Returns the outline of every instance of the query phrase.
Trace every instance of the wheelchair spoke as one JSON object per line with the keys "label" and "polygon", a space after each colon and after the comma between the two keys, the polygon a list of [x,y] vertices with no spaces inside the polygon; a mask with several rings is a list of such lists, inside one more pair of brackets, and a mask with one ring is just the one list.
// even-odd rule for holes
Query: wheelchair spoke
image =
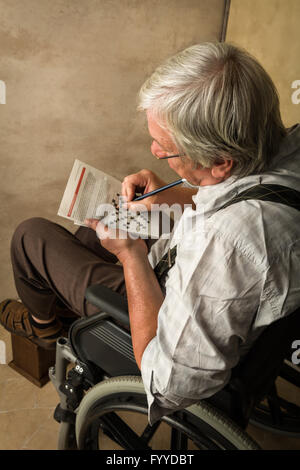
{"label": "wheelchair spoke", "polygon": [[188,439],[186,435],[176,429],[172,427],[171,434],[171,450],[187,450],[187,447]]}
{"label": "wheelchair spoke", "polygon": [[285,360],[283,365],[282,368],[279,373],[280,377],[281,377],[287,381],[298,387],[300,387],[300,367],[298,367],[294,365],[290,362],[286,360]]}
{"label": "wheelchair spoke", "polygon": [[101,417],[101,421],[104,425],[105,432],[122,447],[127,450],[150,450],[150,449],[141,437],[139,437],[115,412],[111,412],[106,415]]}
{"label": "wheelchair spoke", "polygon": [[148,424],[144,430],[140,438],[141,439],[146,443],[147,445],[157,430],[161,423],[161,421],[157,421],[153,426],[151,426]]}
{"label": "wheelchair spoke", "polygon": [[[296,405],[285,400],[279,397],[280,413],[280,418],[274,416],[274,410],[260,402],[254,409],[250,418],[250,423],[263,429],[292,437],[300,437],[300,408]],[[277,414],[278,410],[276,410]]]}
{"label": "wheelchair spoke", "polygon": [[282,398],[279,398],[279,402],[281,407],[285,410],[286,410],[288,414],[297,418],[300,418],[300,407],[297,405],[286,400]]}

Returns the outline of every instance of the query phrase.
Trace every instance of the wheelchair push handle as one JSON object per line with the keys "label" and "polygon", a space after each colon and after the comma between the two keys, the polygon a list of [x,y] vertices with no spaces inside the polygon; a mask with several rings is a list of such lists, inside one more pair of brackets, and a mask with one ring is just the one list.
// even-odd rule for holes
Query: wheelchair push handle
{"label": "wheelchair push handle", "polygon": [[102,311],[110,315],[112,318],[121,323],[125,326],[130,327],[127,301],[121,294],[117,293],[103,285],[92,285],[87,288],[85,294],[86,300],[97,307]]}

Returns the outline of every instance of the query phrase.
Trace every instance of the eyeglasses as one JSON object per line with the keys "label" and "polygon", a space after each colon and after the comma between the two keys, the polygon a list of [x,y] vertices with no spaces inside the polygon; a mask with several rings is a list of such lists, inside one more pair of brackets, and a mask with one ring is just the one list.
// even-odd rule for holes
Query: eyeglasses
{"label": "eyeglasses", "polygon": [[156,156],[156,159],[161,160],[172,158],[182,157],[186,155],[184,154],[177,154],[175,155],[168,156],[162,157],[160,157]]}

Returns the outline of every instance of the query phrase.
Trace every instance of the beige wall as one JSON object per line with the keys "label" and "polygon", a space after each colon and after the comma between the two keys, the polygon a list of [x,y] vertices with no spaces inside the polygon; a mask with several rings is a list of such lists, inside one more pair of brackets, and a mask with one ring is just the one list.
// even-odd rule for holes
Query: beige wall
{"label": "beige wall", "polygon": [[231,0],[226,40],[232,42],[245,48],[259,60],[271,76],[279,91],[283,121],[287,127],[300,121],[300,104],[293,104],[291,97],[296,90],[290,87],[295,80],[300,80],[300,0]]}
{"label": "beige wall", "polygon": [[60,223],[73,230],[73,226],[56,215],[69,173],[75,157],[106,171],[119,179],[146,166],[158,172],[169,181],[176,177],[170,171],[166,162],[157,162],[150,154],[147,133],[142,115],[136,113],[136,96],[139,88],[145,79],[163,59],[183,48],[200,41],[219,39],[222,28],[224,0],[0,0],[0,80],[5,81],[7,89],[6,105],[0,105],[1,144],[0,149],[1,193],[0,299],[15,294],[9,256],[9,242],[14,229],[21,220],[34,216],[43,216]]}

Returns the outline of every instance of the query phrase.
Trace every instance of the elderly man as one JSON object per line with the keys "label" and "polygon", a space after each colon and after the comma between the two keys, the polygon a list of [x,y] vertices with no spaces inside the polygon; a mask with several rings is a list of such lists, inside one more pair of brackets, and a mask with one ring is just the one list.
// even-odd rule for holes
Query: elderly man
{"label": "elderly man", "polygon": [[[299,269],[300,265],[300,214],[290,202],[289,188],[295,195],[300,183],[300,126],[285,129],[281,120],[277,92],[269,76],[256,60],[243,50],[226,43],[205,43],[188,48],[159,67],[143,86],[140,93],[140,109],[146,111],[153,155],[159,159],[166,160],[171,168],[189,183],[188,187],[173,188],[144,200],[150,210],[153,203],[190,204],[192,209],[184,211],[180,223],[187,217],[194,218],[203,212],[204,225],[178,240],[173,236],[159,239],[149,250],[144,240],[110,238],[105,228],[95,220],[88,221],[90,228],[80,228],[75,237],[63,228],[43,219],[31,219],[19,225],[12,240],[12,261],[17,291],[23,303],[7,300],[1,303],[1,324],[10,331],[32,337],[42,345],[49,346],[61,332],[62,325],[58,319],[68,309],[79,315],[92,315],[97,309],[84,301],[84,292],[88,285],[101,283],[127,296],[134,353],[141,372],[148,398],[150,421],[154,421],[164,414],[215,394],[228,382],[232,369],[264,328],[274,321],[292,312],[300,303]],[[165,184],[151,171],[143,170],[124,179],[123,194],[131,202],[137,189],[146,193]],[[259,200],[259,196],[244,197],[244,191],[258,185],[273,188],[284,187],[288,192],[287,199]],[[168,251],[173,253],[171,267],[159,276],[157,266]],[[241,195],[239,203],[232,204],[232,198]]]}

